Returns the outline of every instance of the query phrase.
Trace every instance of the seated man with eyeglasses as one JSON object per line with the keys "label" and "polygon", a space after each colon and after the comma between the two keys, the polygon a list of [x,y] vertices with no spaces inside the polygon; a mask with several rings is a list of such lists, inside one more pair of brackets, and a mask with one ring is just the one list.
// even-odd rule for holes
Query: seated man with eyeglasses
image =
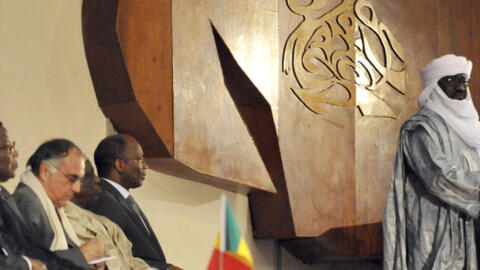
{"label": "seated man with eyeglasses", "polygon": [[468,87],[469,79],[472,68],[472,62],[463,57],[452,55],[445,55],[430,62],[422,71],[423,89],[418,98],[419,111],[403,124],[400,134],[394,172],[387,200],[383,224],[384,242],[384,269],[478,269],[474,224],[474,220],[480,216],[480,127],[479,116],[474,106]]}
{"label": "seated man with eyeglasses", "polygon": [[[37,234],[28,230],[23,222],[22,216],[13,198],[1,184],[0,186],[0,269],[23,270],[40,270],[44,269],[55,270],[77,270],[86,268],[77,266],[70,261],[62,259],[57,256],[47,248],[42,248],[33,240]],[[0,121],[0,184],[6,183],[15,176],[15,172],[18,166],[17,160],[18,152],[15,148],[15,142],[10,141],[7,130]]]}
{"label": "seated man with eyeglasses", "polygon": [[[79,266],[88,268],[88,262],[103,257],[104,253],[104,245],[101,239],[95,238],[81,245],[64,212],[63,208],[76,192],[80,191],[80,179],[84,176],[85,164],[82,153],[78,147],[70,141],[65,139],[53,139],[42,144],[29,159],[27,163],[29,169],[21,176],[21,180],[13,196],[27,226],[31,232],[37,233],[35,238],[39,245],[52,251],[60,257],[71,261]],[[99,268],[103,268],[102,263]]]}

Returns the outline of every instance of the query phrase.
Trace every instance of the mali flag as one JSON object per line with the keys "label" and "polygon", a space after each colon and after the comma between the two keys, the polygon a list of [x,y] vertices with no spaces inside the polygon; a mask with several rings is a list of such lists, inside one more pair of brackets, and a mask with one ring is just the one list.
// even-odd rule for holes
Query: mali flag
{"label": "mali flag", "polygon": [[249,250],[244,238],[242,236],[236,222],[232,208],[225,195],[222,195],[221,222],[221,227],[220,232],[217,236],[215,247],[208,266],[208,270],[253,270],[253,261]]}

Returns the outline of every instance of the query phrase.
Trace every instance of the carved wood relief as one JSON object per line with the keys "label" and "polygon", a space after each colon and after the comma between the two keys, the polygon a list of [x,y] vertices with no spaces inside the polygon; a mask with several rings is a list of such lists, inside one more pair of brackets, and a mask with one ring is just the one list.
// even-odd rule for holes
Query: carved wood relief
{"label": "carved wood relief", "polygon": [[283,72],[296,80],[297,86],[290,87],[294,94],[311,110],[316,113],[322,114],[326,113],[324,104],[351,107],[357,105],[363,115],[396,118],[396,114],[391,108],[387,100],[383,100],[385,87],[390,87],[400,94],[405,94],[405,63],[402,47],[386,25],[379,21],[371,5],[366,0],[343,0],[332,9],[324,13],[318,14],[321,10],[325,9],[326,1],[312,1],[307,5],[300,4],[298,0],[287,0],[288,7],[296,14],[303,16],[303,20],[291,33],[284,47],[283,64]]}
{"label": "carved wood relief", "polygon": [[317,17],[316,11],[322,8],[326,1],[313,1],[307,6],[301,5],[295,0],[287,0],[288,7],[296,14],[302,15],[304,19],[290,35],[285,46],[283,61],[283,70],[287,75],[295,77],[299,87],[292,87],[292,91],[308,108],[317,113],[325,113],[322,103],[344,106],[355,106],[355,89],[354,85],[355,55],[353,44],[354,25],[353,10],[353,2],[349,0],[344,0],[330,11]]}
{"label": "carved wood relief", "polygon": [[379,21],[373,8],[369,2],[364,0],[358,0],[355,4],[355,17],[357,23],[355,33],[355,52],[356,50],[355,65],[356,77],[355,82],[357,93],[357,105],[363,115],[383,117],[397,118],[397,114],[392,109],[388,101],[382,97],[384,91],[388,91],[387,86],[395,90],[400,94],[405,94],[405,59],[401,45],[386,25]]}

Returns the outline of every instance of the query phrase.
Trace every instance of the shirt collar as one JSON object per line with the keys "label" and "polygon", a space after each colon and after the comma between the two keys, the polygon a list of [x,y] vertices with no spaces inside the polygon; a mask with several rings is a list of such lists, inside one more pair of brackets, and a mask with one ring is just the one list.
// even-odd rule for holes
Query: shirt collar
{"label": "shirt collar", "polygon": [[130,194],[129,193],[124,187],[117,183],[113,181],[106,178],[101,178],[106,181],[110,184],[117,189],[122,196],[122,198],[123,196],[126,200]]}

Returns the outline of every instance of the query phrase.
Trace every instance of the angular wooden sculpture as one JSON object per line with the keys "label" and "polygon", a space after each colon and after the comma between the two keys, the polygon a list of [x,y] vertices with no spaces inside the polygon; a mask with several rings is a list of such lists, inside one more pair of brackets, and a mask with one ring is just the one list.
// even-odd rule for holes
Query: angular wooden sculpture
{"label": "angular wooden sculpture", "polygon": [[[83,23],[85,50],[95,90],[100,107],[118,131],[134,135],[142,144],[151,168],[162,172],[239,192],[246,192],[257,189],[275,193],[274,186],[252,140],[243,126],[231,122],[232,114],[237,112],[233,107],[229,112],[221,109],[228,96],[218,97],[214,92],[204,86],[209,82],[209,86],[224,85],[218,78],[200,82],[198,74],[187,74],[185,69],[181,71],[181,75],[188,77],[188,87],[182,87],[183,79],[177,79],[174,73],[174,64],[182,65],[181,61],[173,62],[172,35],[172,1],[151,0],[147,1],[85,0],[83,7]],[[206,73],[208,66],[202,66]],[[207,34],[212,39],[211,31]],[[218,126],[217,121],[223,124]]]}

